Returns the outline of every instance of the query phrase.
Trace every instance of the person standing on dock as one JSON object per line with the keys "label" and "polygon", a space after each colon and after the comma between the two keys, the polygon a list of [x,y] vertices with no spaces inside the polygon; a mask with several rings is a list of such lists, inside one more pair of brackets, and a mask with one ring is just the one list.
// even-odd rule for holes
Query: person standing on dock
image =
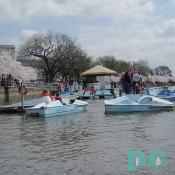
{"label": "person standing on dock", "polygon": [[131,79],[130,72],[125,72],[123,79],[124,91],[127,95],[128,94],[131,92]]}
{"label": "person standing on dock", "polygon": [[141,82],[141,77],[137,71],[135,69],[134,72],[131,76],[132,78],[132,86],[134,94],[138,94],[140,90],[139,90]]}

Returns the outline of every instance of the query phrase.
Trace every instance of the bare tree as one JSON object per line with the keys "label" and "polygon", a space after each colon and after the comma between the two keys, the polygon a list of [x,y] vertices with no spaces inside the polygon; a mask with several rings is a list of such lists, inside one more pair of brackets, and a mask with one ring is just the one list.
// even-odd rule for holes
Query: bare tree
{"label": "bare tree", "polygon": [[155,75],[166,76],[172,76],[172,70],[167,66],[162,65],[157,67],[153,70]]}
{"label": "bare tree", "polygon": [[[71,73],[74,72],[73,68],[77,68],[76,66],[79,61],[80,57],[82,59],[86,59],[87,56],[76,41],[67,36],[68,35],[53,33],[48,33],[44,34],[36,34],[34,35],[25,42],[21,47],[19,51],[19,57],[28,57],[38,59],[38,68],[44,71],[44,72],[46,76],[46,81],[49,82],[53,82],[55,75],[59,73],[63,78],[67,79],[70,76],[75,74]],[[80,63],[83,64],[83,62]],[[81,56],[84,55],[83,57]]]}

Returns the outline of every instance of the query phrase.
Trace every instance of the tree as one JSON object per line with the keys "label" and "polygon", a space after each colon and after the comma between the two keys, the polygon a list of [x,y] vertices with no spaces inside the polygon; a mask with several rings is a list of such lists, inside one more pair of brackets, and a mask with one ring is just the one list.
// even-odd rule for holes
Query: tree
{"label": "tree", "polygon": [[154,69],[154,73],[155,75],[166,76],[172,76],[172,72],[170,68],[167,66],[162,65],[160,66],[159,66]]}
{"label": "tree", "polygon": [[[35,63],[37,63],[37,68],[43,71],[46,76],[46,82],[53,82],[54,79],[57,74],[59,74],[66,79],[67,79],[68,76],[72,75],[73,69],[72,71],[72,67],[75,67],[77,58],[84,54],[84,57],[81,56],[82,59],[86,59],[87,55],[82,50],[77,42],[66,35],[62,34],[52,33],[47,33],[45,34],[36,34],[31,37],[22,45],[21,46],[19,52],[19,58],[26,58],[35,59]],[[84,64],[82,60],[80,64]]]}
{"label": "tree", "polygon": [[105,56],[97,58],[96,64],[101,64],[101,65],[110,69],[114,70],[119,73],[125,72],[131,70],[131,64],[128,62],[122,60],[118,60],[113,56]]}
{"label": "tree", "polygon": [[132,70],[132,66],[130,62],[125,61],[121,60],[118,60],[119,64],[118,71],[120,73],[130,71]]}
{"label": "tree", "polygon": [[105,56],[97,58],[97,62],[96,60],[97,64],[101,64],[103,66],[113,70],[116,70],[117,66],[118,68],[117,62],[114,56]]}
{"label": "tree", "polygon": [[40,68],[40,61],[36,59],[28,58],[17,58],[16,60],[20,62],[21,62],[22,66],[27,67],[32,67],[36,69]]}
{"label": "tree", "polygon": [[140,60],[136,62],[133,62],[133,69],[136,70],[141,74],[145,76],[148,76],[150,74],[151,70],[151,69],[148,64],[145,60]]}

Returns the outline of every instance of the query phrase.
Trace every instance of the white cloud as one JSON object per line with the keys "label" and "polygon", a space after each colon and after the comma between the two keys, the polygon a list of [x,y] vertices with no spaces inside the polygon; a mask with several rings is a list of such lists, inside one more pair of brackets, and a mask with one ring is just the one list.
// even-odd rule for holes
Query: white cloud
{"label": "white cloud", "polygon": [[39,19],[45,17],[52,17],[71,16],[69,15],[77,16],[81,15],[82,16],[89,16],[93,17],[100,16],[106,16],[112,18],[121,17],[119,18],[136,17],[142,17],[149,13],[153,12],[155,8],[153,2],[150,0],[146,1],[142,0],[117,0],[113,1],[105,0],[95,0],[91,1],[85,0],[69,0],[61,2],[54,0],[33,0],[27,1],[19,0],[13,1],[15,0],[0,0],[0,8],[1,14],[0,19],[0,23],[19,22],[24,22],[22,23],[28,22],[32,20]]}
{"label": "white cloud", "polygon": [[26,29],[22,30],[22,34],[21,32],[22,38],[26,39],[30,37],[35,34],[40,33],[36,30],[29,29]]}
{"label": "white cloud", "polygon": [[164,22],[159,26],[161,28],[158,29],[158,33],[160,37],[170,38],[174,37],[172,38],[175,38],[175,19],[170,19],[168,20],[167,20]]}
{"label": "white cloud", "polygon": [[[0,18],[0,25],[4,25],[7,23],[19,22],[17,23],[35,23],[35,20],[40,19],[48,19],[59,18],[65,16],[81,17],[84,21],[87,20],[85,27],[77,23],[75,29],[78,34],[77,38],[78,40],[89,54],[95,56],[110,55],[114,55],[118,58],[122,58],[126,60],[133,60],[144,59],[148,61],[151,66],[156,66],[159,64],[164,64],[169,66],[175,70],[174,48],[175,44],[175,20],[158,16],[154,13],[158,8],[154,0],[86,0],[64,0],[60,1],[56,0],[32,0],[28,1],[18,0],[0,0],[0,9],[1,13]],[[1,38],[1,42],[12,44],[12,43],[17,44],[22,43],[25,39],[38,32],[37,30],[26,27],[25,29],[22,29],[20,36],[14,37],[5,37]],[[96,18],[98,21],[98,17],[107,17],[110,21],[111,24],[103,25],[88,24],[88,18]],[[168,2],[175,2],[175,0],[171,1]],[[159,7],[162,5],[160,2]],[[70,34],[74,37],[74,34]]]}
{"label": "white cloud", "polygon": [[142,59],[147,60],[152,67],[160,65],[168,65],[175,73],[175,61],[174,57],[175,53],[174,48],[175,44],[175,34],[171,33],[174,37],[169,37],[169,35],[165,35],[170,26],[173,28],[174,27],[174,21],[169,21],[163,22],[158,25],[151,26],[152,27],[138,23],[127,24],[127,28],[119,27],[103,27],[105,28],[98,27],[80,28],[80,42],[90,55],[95,55],[96,57],[101,56],[108,55],[112,55],[116,56],[116,58],[130,61]]}
{"label": "white cloud", "polygon": [[0,39],[0,44],[4,44],[15,45],[17,47],[28,38],[32,36],[34,34],[39,33],[39,31],[30,29],[23,29],[19,35],[15,36],[5,36],[1,38]]}

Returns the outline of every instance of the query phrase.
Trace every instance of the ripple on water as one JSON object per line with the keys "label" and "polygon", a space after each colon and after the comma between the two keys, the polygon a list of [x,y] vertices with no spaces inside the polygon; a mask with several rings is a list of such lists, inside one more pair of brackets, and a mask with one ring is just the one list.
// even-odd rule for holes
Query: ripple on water
{"label": "ripple on water", "polygon": [[85,112],[63,116],[47,118],[28,118],[22,115],[0,115],[0,174],[27,174],[52,174],[90,175],[94,174],[95,175],[129,174],[127,167],[127,154],[130,149],[137,149],[148,153],[153,149],[159,149],[165,151],[168,155],[167,164],[168,162],[168,169],[157,172],[153,172],[149,169],[141,170],[136,174],[175,174],[175,154],[174,150],[175,142],[175,129],[174,125],[175,121],[175,112],[148,113],[109,115],[104,115],[104,107],[103,100],[89,100],[88,110]]}

